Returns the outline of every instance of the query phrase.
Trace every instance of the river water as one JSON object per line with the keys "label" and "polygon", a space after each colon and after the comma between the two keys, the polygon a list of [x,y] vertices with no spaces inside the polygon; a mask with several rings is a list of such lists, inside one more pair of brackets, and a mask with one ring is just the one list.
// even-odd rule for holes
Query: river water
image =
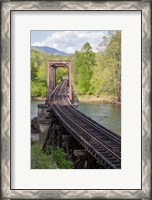
{"label": "river water", "polygon": [[[85,114],[107,128],[120,135],[121,133],[121,105],[105,103],[89,103],[79,102],[78,109]],[[31,103],[31,118],[37,116],[37,104],[42,104],[45,102],[43,101],[39,101],[33,100]]]}

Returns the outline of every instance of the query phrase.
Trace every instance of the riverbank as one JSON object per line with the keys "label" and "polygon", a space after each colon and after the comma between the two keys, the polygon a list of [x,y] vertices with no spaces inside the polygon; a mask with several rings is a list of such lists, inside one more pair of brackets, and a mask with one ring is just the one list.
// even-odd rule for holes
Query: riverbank
{"label": "riverbank", "polygon": [[111,96],[98,97],[94,96],[86,95],[80,95],[78,96],[77,97],[78,101],[82,102],[91,103],[108,103],[117,104],[121,104],[121,102],[118,102],[117,97]]}
{"label": "riverbank", "polygon": [[[82,102],[91,103],[108,103],[117,104],[121,104],[121,102],[118,102],[117,97],[113,96],[107,96],[99,97],[87,95],[77,95],[76,99],[77,97],[78,101]],[[31,97],[31,100],[36,100],[45,101],[46,99],[46,97]]]}
{"label": "riverbank", "polygon": [[36,100],[45,101],[46,99],[46,97],[31,97],[31,100]]}

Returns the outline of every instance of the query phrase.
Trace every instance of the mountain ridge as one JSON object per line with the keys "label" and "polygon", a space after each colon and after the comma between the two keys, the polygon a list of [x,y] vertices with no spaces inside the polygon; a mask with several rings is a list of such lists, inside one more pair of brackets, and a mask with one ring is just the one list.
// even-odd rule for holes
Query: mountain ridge
{"label": "mountain ridge", "polygon": [[68,56],[71,55],[65,52],[61,51],[60,51],[54,48],[46,46],[31,46],[32,49],[35,49],[39,51],[49,53],[55,55]]}

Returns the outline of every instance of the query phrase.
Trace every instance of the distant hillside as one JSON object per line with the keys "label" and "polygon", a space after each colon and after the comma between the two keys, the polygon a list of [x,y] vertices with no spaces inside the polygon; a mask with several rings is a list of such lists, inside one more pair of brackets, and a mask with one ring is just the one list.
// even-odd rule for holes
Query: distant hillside
{"label": "distant hillside", "polygon": [[39,51],[44,52],[55,55],[67,56],[71,55],[70,54],[57,50],[57,49],[46,46],[32,46],[32,49],[35,49]]}

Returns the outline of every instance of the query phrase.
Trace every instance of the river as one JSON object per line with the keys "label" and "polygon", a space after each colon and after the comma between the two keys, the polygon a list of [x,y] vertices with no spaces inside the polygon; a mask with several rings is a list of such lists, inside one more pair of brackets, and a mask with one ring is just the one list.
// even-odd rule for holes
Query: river
{"label": "river", "polygon": [[[79,105],[77,109],[78,109],[82,112],[90,117],[102,125],[116,133],[120,135],[121,133],[121,105],[106,103],[89,103],[79,102]],[[37,104],[41,104],[45,102],[43,101],[39,101],[33,100],[31,103],[31,118],[37,116]]]}

